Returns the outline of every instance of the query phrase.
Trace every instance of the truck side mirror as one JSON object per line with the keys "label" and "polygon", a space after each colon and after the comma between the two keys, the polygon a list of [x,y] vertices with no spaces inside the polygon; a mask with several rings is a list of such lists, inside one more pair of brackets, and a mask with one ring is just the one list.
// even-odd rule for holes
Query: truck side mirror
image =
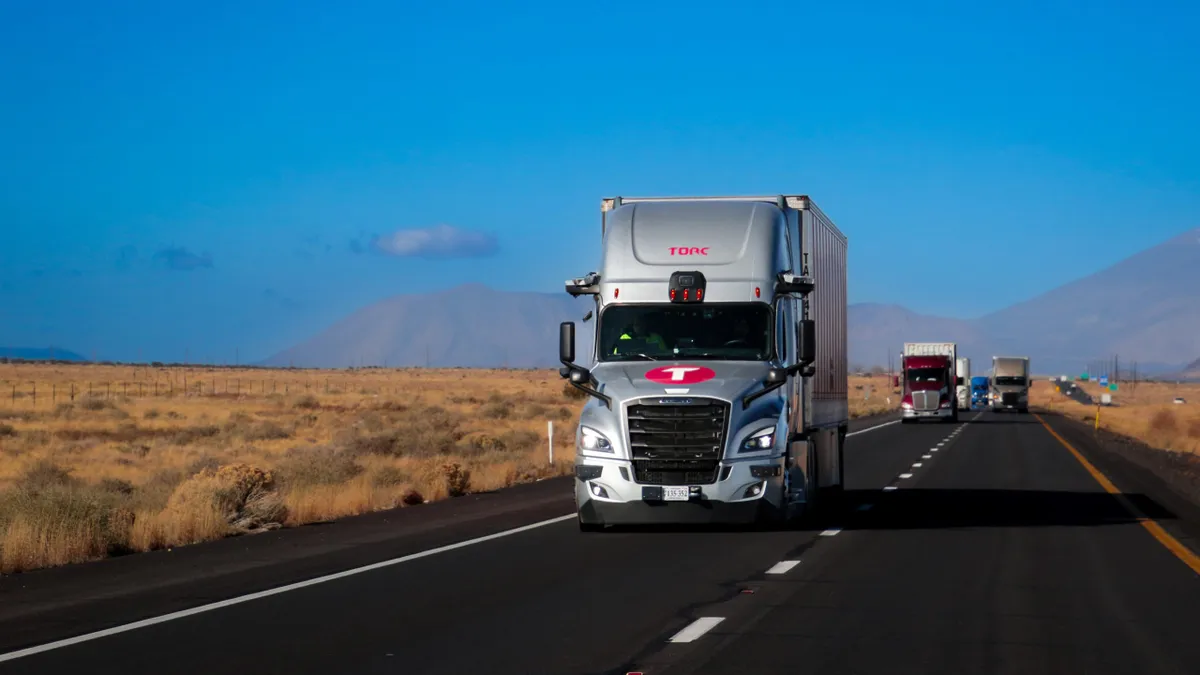
{"label": "truck side mirror", "polygon": [[799,343],[797,347],[797,364],[805,366],[814,363],[816,359],[816,342],[815,321],[811,319],[802,319],[798,321],[798,331]]}
{"label": "truck side mirror", "polygon": [[559,360],[566,365],[574,364],[575,358],[575,323],[570,321],[560,323],[559,350]]}

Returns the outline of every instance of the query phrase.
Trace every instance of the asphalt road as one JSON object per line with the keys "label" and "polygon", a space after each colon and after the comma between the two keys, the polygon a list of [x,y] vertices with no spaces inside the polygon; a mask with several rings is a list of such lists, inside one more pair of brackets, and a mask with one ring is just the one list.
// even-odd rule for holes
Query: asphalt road
{"label": "asphalt road", "polygon": [[[1200,673],[1200,559],[1167,545],[1191,546],[1200,530],[1197,513],[1168,511],[1147,495],[1113,496],[1034,415],[968,412],[959,424],[886,425],[849,438],[847,504],[819,528],[789,532],[674,530],[579,533],[573,520],[569,481],[562,480],[335,523],[0,579],[0,672],[41,673],[460,673],[519,674],[696,673]],[[244,595],[384,561],[383,566],[257,598]],[[104,629],[113,633],[14,658],[19,650]],[[1085,457],[1087,437],[1062,420],[1045,419]],[[229,604],[164,621],[161,614],[231,599]],[[1096,464],[1119,474],[1119,463]],[[1138,522],[1130,508],[1154,520]],[[512,534],[507,529],[544,523]]]}

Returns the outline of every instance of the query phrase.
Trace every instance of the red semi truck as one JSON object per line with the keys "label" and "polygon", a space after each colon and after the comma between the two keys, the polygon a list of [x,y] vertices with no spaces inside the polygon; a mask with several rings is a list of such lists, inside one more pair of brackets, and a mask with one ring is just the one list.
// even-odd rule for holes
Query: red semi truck
{"label": "red semi truck", "polygon": [[956,401],[956,388],[964,382],[956,373],[957,348],[955,343],[905,343],[902,355],[901,374],[896,385],[902,387],[902,423],[909,423],[928,418],[938,419],[942,421],[957,422],[958,416]]}

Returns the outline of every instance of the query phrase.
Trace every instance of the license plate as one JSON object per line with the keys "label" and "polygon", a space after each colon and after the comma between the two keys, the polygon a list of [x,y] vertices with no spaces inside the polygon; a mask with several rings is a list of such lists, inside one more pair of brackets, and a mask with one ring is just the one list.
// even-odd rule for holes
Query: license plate
{"label": "license plate", "polygon": [[688,501],[690,492],[688,486],[663,486],[663,497],[664,501]]}

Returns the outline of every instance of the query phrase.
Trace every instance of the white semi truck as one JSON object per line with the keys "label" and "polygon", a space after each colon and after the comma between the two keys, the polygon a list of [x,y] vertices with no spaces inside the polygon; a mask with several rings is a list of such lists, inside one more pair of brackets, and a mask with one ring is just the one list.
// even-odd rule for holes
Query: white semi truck
{"label": "white semi truck", "polygon": [[849,418],[847,368],[847,239],[808,196],[616,198],[602,199],[602,255],[599,271],[565,282],[571,296],[591,296],[595,305],[591,351],[576,363],[574,321],[560,325],[560,372],[572,385],[592,396],[582,410],[576,436],[575,496],[580,530],[596,530],[612,524],[726,522],[787,526],[816,512],[824,498],[837,495],[845,483],[843,456]]}
{"label": "white semi truck", "polygon": [[994,356],[992,360],[992,371],[990,385],[990,407],[993,411],[1006,410],[1015,410],[1022,413],[1028,413],[1028,395],[1031,382],[1030,375],[1030,358],[1022,356]]}
{"label": "white semi truck", "polygon": [[956,370],[957,376],[956,393],[958,409],[962,411],[970,410],[971,406],[971,389],[970,358],[961,357],[956,359]]}

